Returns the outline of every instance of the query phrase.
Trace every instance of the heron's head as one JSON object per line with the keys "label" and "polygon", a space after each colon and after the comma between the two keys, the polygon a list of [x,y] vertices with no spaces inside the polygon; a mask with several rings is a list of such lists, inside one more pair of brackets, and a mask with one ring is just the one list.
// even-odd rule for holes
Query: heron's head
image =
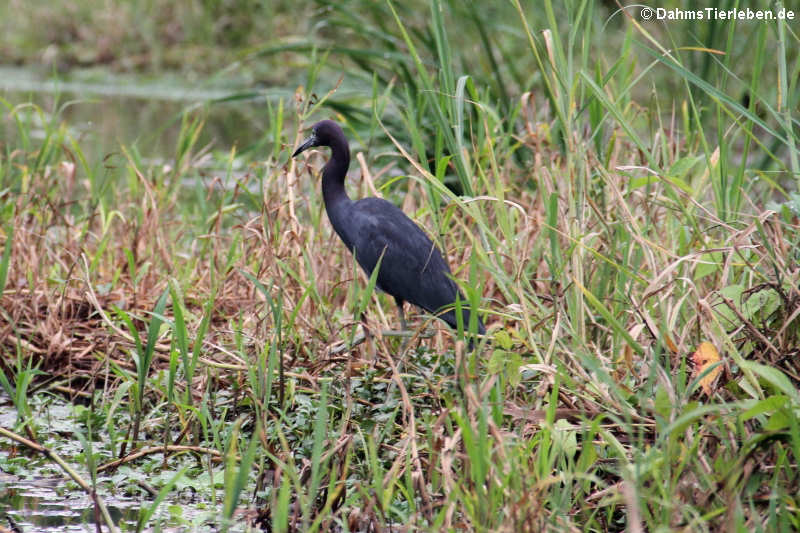
{"label": "heron's head", "polygon": [[312,132],[311,136],[304,140],[292,155],[294,157],[306,150],[313,147],[322,146],[333,146],[334,143],[344,141],[344,134],[340,126],[335,122],[331,120],[324,120],[317,123],[312,126]]}

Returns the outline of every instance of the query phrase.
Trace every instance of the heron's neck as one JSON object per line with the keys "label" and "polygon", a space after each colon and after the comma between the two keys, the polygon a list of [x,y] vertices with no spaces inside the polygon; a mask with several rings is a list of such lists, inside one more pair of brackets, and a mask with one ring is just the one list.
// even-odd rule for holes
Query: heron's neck
{"label": "heron's neck", "polygon": [[349,247],[349,241],[344,232],[346,218],[352,202],[346,192],[344,182],[350,162],[350,153],[346,140],[331,144],[331,158],[324,167],[322,173],[322,186],[323,198],[328,216],[335,230]]}

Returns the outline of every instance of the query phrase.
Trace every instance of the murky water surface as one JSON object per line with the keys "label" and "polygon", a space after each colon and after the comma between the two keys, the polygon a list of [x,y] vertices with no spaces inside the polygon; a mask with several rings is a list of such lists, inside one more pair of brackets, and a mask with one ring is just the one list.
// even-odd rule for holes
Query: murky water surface
{"label": "murky water surface", "polygon": [[182,115],[187,111],[203,108],[208,112],[198,145],[226,151],[234,145],[240,151],[259,144],[268,132],[267,103],[291,102],[292,92],[286,89],[272,89],[192,85],[181,85],[180,80],[158,81],[135,80],[105,76],[101,79],[57,80],[21,69],[0,66],[0,96],[7,105],[0,107],[0,146],[15,140],[16,126],[7,107],[28,111],[27,102],[34,103],[46,112],[46,121],[56,117],[57,123],[67,124],[71,135],[77,140],[88,161],[98,161],[110,154],[119,153],[122,146],[133,147],[147,159],[170,159],[175,153]]}
{"label": "murky water surface", "polygon": [[[0,438],[0,526],[16,531],[28,532],[41,531],[55,532],[96,531],[97,518],[94,503],[89,495],[66,477],[57,465],[40,455],[4,438]],[[87,430],[74,416],[74,406],[59,398],[50,398],[41,406],[40,397],[32,397],[40,442],[57,453],[86,480],[91,479],[80,460],[82,450],[75,432]],[[190,486],[191,480],[181,487],[176,487],[158,507],[149,525],[159,522],[162,531],[213,531],[216,527],[219,505],[205,499]],[[111,476],[99,476],[97,480],[98,492],[105,503],[113,520],[122,531],[135,531],[140,511],[153,505],[153,496],[145,492],[131,475],[126,481],[125,466]],[[7,395],[0,393],[0,426],[12,430],[16,423],[16,411],[11,400]]]}

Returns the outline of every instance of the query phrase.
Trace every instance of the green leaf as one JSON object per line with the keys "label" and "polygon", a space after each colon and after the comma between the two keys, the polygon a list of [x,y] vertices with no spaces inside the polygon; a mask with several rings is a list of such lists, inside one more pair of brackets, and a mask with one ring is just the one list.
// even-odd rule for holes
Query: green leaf
{"label": "green leaf", "polygon": [[696,165],[701,159],[700,157],[684,157],[677,160],[668,170],[666,174],[670,177],[673,178],[683,179],[692,167]]}
{"label": "green leaf", "polygon": [[507,355],[507,351],[503,350],[494,350],[490,357],[487,365],[487,369],[490,374],[497,374],[501,372],[504,368]]}
{"label": "green leaf", "polygon": [[13,225],[9,224],[5,230],[6,236],[6,242],[2,257],[0,260],[0,294],[1,296],[5,288],[10,261],[11,252],[13,243],[14,229]]}
{"label": "green leaf", "polygon": [[771,415],[764,426],[764,429],[768,431],[780,431],[786,428],[790,425],[790,411],[786,409],[782,409],[775,412]]}
{"label": "green leaf", "polygon": [[741,365],[744,370],[748,370],[757,375],[769,383],[775,389],[781,392],[790,398],[795,408],[800,408],[800,394],[792,384],[787,376],[779,370],[773,367],[751,361],[743,361]]}
{"label": "green leaf", "polygon": [[501,348],[505,350],[509,350],[513,347],[513,342],[511,337],[507,331],[503,330],[499,330],[494,333],[494,342]]}
{"label": "green leaf", "polygon": [[166,498],[170,491],[174,488],[176,484],[185,474],[189,467],[184,467],[173,476],[159,491],[156,497],[151,505],[143,507],[140,510],[136,529],[137,533],[142,531],[160,505]]}
{"label": "green leaf", "polygon": [[741,310],[743,315],[751,322],[761,322],[765,321],[778,309],[781,304],[781,298],[775,289],[764,289],[752,294],[745,300]]}
{"label": "green leaf", "polygon": [[660,181],[657,176],[653,176],[647,175],[647,176],[631,178],[629,181],[629,186],[631,190],[636,189],[655,184]]}
{"label": "green leaf", "polygon": [[[744,291],[744,286],[742,285],[736,284],[725,287],[718,291],[720,295],[731,301],[739,308],[742,301],[742,295]],[[721,299],[719,299],[719,303],[714,308],[717,313],[721,318],[724,325],[739,323],[739,319],[735,312]]]}
{"label": "green leaf", "polygon": [[779,409],[788,402],[789,398],[784,395],[775,395],[762,400],[757,401],[755,405],[741,414],[740,417],[743,422],[765,413],[775,411]]}
{"label": "green leaf", "polygon": [[703,255],[700,262],[698,262],[695,271],[694,281],[698,281],[705,277],[718,271],[723,260],[722,252],[715,251]]}

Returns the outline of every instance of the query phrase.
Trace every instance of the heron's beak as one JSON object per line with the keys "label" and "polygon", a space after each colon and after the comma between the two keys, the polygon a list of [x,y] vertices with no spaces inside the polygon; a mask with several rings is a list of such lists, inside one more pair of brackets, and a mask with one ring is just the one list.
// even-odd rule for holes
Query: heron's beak
{"label": "heron's beak", "polygon": [[299,154],[311,147],[317,146],[317,141],[316,137],[313,133],[310,137],[303,141],[303,142],[292,155],[292,157],[296,157]]}

